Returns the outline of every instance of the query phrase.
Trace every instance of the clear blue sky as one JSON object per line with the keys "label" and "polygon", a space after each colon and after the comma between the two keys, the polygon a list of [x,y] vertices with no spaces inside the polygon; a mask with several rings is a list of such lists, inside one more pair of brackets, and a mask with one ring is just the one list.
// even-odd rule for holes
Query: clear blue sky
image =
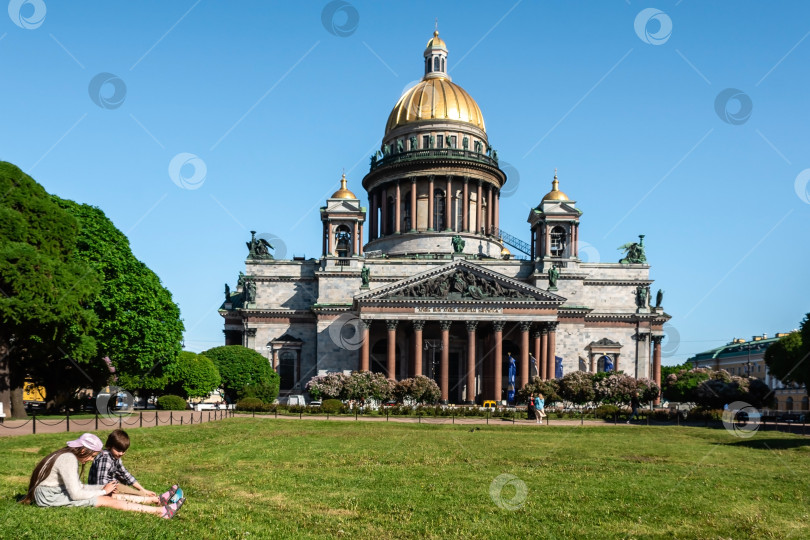
{"label": "clear blue sky", "polygon": [[[14,20],[0,11],[0,119],[0,158],[17,164],[54,194],[100,207],[130,239],[134,253],[158,274],[180,305],[186,326],[185,347],[197,351],[223,343],[220,306],[225,281],[234,287],[252,229],[278,238],[279,251],[291,255],[320,256],[319,208],[337,187],[344,167],[351,188],[364,199],[361,183],[370,155],[380,144],[387,116],[403,90],[422,76],[422,52],[438,17],[441,36],[448,42],[450,75],[481,105],[491,143],[511,175],[501,207],[502,229],[528,240],[527,212],[549,189],[554,167],[559,169],[561,188],[583,209],[581,236],[593,258],[617,262],[618,246],[644,233],[655,289],[664,288],[672,342],[665,347],[665,363],[674,363],[734,338],[794,329],[810,308],[808,183],[810,163],[809,111],[810,3],[595,1],[591,2],[282,2],[194,0],[126,3],[13,0]],[[168,166],[179,153],[196,154],[206,173],[193,178],[195,161],[180,167],[186,188],[173,183]],[[328,6],[337,10],[325,26],[323,11]],[[715,105],[720,94],[732,97]]]}

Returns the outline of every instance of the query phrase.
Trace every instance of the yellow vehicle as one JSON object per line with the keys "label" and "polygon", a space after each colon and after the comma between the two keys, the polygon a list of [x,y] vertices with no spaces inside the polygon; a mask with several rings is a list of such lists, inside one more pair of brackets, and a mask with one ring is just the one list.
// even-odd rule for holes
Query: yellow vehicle
{"label": "yellow vehicle", "polygon": [[483,402],[483,408],[489,408],[493,410],[496,408],[496,402],[492,400],[487,400]]}
{"label": "yellow vehicle", "polygon": [[36,386],[31,380],[25,380],[23,387],[23,401],[24,407],[28,410],[44,408],[46,403],[46,392],[44,388],[40,386]]}

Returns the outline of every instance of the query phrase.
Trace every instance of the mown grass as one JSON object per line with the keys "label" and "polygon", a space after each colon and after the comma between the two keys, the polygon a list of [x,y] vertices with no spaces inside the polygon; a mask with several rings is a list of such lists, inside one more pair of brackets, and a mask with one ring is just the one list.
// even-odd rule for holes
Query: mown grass
{"label": "mown grass", "polygon": [[[16,504],[38,459],[65,443],[65,433],[0,438],[0,528],[3,537],[27,538],[527,538],[807,538],[810,534],[808,503],[810,440],[782,433],[759,433],[751,439],[740,439],[723,430],[683,427],[601,426],[595,427],[465,426],[309,420],[305,421],[238,418],[200,425],[129,429],[133,444],[124,461],[144,485],[158,491],[177,481],[184,488],[189,502],[173,521],[106,509],[37,508]],[[503,473],[518,477],[493,500],[490,485]],[[514,510],[498,507],[497,500],[520,507]],[[520,504],[521,481],[527,498]]]}

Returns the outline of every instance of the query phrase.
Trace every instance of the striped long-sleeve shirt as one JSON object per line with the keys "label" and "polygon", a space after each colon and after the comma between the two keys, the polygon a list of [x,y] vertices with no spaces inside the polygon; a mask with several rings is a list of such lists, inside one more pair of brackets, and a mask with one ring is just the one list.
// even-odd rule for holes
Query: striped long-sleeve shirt
{"label": "striped long-sleeve shirt", "polygon": [[131,485],[135,483],[136,479],[124,466],[120,459],[115,459],[111,454],[108,449],[104,449],[95,459],[90,469],[88,481],[90,484],[105,485],[111,481],[116,480],[126,485]]}

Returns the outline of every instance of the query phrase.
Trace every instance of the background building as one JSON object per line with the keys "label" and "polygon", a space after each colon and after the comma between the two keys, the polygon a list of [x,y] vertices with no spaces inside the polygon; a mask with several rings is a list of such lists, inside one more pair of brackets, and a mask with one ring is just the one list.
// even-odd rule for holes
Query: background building
{"label": "background building", "polygon": [[773,390],[777,401],[776,409],[780,411],[810,411],[810,400],[805,386],[794,383],[784,383],[770,373],[764,359],[765,352],[769,346],[789,333],[778,333],[773,337],[769,338],[766,334],[755,336],[749,341],[737,337],[727,344],[698,354],[688,360],[696,367],[710,368],[717,370],[724,369],[732,375],[757,378],[763,381]]}
{"label": "background building", "polygon": [[[663,311],[661,291],[652,302],[650,271],[644,251],[644,236],[626,245],[625,257],[617,263],[588,263],[580,260],[578,251],[581,210],[561,188],[556,172],[549,190],[529,212],[526,232],[512,235],[500,229],[500,193],[507,180],[486,132],[483,114],[473,98],[449,78],[447,46],[436,31],[423,52],[424,78],[403,94],[389,114],[380,151],[371,157],[370,170],[362,181],[370,206],[364,207],[343,176],[340,187],[321,208],[322,254],[318,260],[275,260],[265,239],[253,237],[248,244],[246,267],[233,292],[226,286],[226,300],[220,311],[225,320],[225,344],[242,344],[265,354],[281,375],[281,392],[300,392],[310,377],[332,371],[372,370],[398,380],[423,373],[438,381],[444,402],[467,403],[504,399],[509,385],[509,363],[515,360],[517,389],[534,377],[553,378],[574,370],[595,371],[617,369],[638,377],[653,377],[660,383],[660,355],[664,324],[670,317]],[[505,243],[521,254],[515,259]]]}

